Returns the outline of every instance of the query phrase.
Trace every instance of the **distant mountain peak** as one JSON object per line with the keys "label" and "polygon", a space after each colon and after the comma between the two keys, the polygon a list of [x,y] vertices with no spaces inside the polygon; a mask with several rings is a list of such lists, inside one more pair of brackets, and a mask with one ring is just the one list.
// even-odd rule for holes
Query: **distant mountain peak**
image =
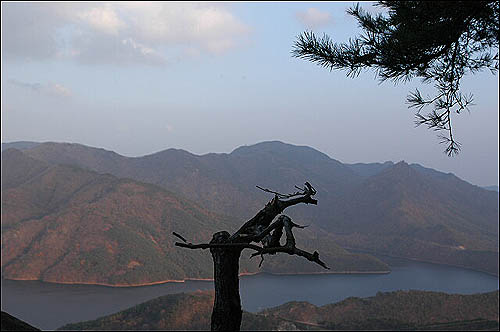
{"label": "distant mountain peak", "polygon": [[384,179],[383,181],[389,180],[389,178],[391,182],[398,182],[402,181],[406,183],[406,181],[427,181],[426,177],[421,173],[404,161],[401,161],[396,163],[385,168],[371,178],[371,181],[378,181]]}
{"label": "distant mountain peak", "polygon": [[237,148],[233,150],[230,154],[233,155],[242,155],[248,153],[280,153],[284,154],[295,153],[301,153],[315,159],[317,158],[334,160],[324,153],[317,150],[311,147],[303,145],[296,145],[282,142],[282,141],[275,140],[273,141],[267,141],[261,142],[251,145],[244,145]]}
{"label": "distant mountain peak", "polygon": [[293,147],[294,147],[294,145],[282,142],[283,141],[274,140],[272,141],[265,141],[254,144],[248,145],[243,145],[236,148],[231,152],[231,154],[236,153],[247,150],[251,150],[270,149],[278,149],[286,146]]}
{"label": "distant mountain peak", "polygon": [[403,160],[402,160],[386,168],[385,171],[404,170],[412,171],[413,170],[408,163],[407,163]]}

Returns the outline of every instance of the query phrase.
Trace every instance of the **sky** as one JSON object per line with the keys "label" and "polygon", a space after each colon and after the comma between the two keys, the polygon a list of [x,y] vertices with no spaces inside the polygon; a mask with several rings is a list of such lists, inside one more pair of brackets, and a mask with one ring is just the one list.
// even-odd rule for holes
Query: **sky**
{"label": "sky", "polygon": [[[455,137],[463,145],[460,155],[450,158],[443,153],[445,146],[440,144],[435,132],[414,125],[414,113],[405,102],[408,93],[417,89],[432,95],[433,88],[416,80],[396,85],[390,82],[379,83],[373,71],[362,72],[357,78],[347,78],[343,71],[329,71],[308,61],[291,57],[291,50],[298,35],[309,29],[320,35],[327,33],[334,41],[343,42],[362,33],[356,21],[345,12],[354,2],[144,2],[2,2],[1,142],[26,141],[49,141],[78,143],[114,151],[125,156],[142,156],[170,148],[183,149],[195,154],[228,153],[240,146],[271,140],[312,147],[343,163],[405,161],[452,173],[467,181],[480,186],[498,185],[498,75],[482,72],[462,80],[463,91],[474,93],[475,106],[453,119]],[[361,5],[371,12],[381,12],[368,1]]]}

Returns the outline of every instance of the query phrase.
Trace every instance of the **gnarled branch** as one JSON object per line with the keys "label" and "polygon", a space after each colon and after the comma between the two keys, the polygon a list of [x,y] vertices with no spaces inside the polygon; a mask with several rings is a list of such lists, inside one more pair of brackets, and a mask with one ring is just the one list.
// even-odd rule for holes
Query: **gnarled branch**
{"label": "gnarled branch", "polygon": [[263,248],[249,243],[203,243],[199,244],[187,243],[175,242],[175,246],[191,249],[199,249],[222,248],[239,248],[244,249],[246,248],[255,250],[259,252],[263,250]]}
{"label": "gnarled branch", "polygon": [[279,197],[280,198],[289,198],[297,196],[303,196],[308,194],[313,195],[317,192],[316,191],[307,181],[304,188],[301,188],[297,186],[294,187],[300,191],[297,191],[297,192],[289,194],[284,194],[264,188],[261,187],[257,185],[256,187],[266,192],[272,193]]}
{"label": "gnarled branch", "polygon": [[281,246],[279,247],[275,247],[265,248],[264,247],[262,251],[251,254],[251,258],[260,255],[263,257],[262,255],[267,254],[286,253],[290,255],[297,255],[305,258],[320,265],[321,266],[326,269],[330,269],[326,264],[319,259],[319,254],[316,250],[312,254],[308,252],[298,248],[294,247]]}
{"label": "gnarled branch", "polygon": [[[294,227],[301,228],[307,227],[294,224],[288,216],[282,215],[277,220],[261,232],[253,236],[247,237],[242,239],[248,242],[209,243],[195,244],[189,243],[180,235],[174,232],[172,233],[186,242],[176,242],[175,245],[180,247],[192,249],[228,248],[251,249],[257,251],[251,255],[251,258],[260,255],[262,259],[258,267],[260,267],[264,259],[264,254],[269,254],[273,255],[280,252],[292,255],[298,255],[318,264],[324,268],[329,269],[324,262],[320,261],[318,252],[311,253],[295,247],[295,239],[292,230]],[[286,236],[286,244],[281,246],[279,242],[284,228]],[[258,246],[250,243],[249,242],[258,242],[263,241],[263,247]],[[264,241],[267,236],[269,241]]]}
{"label": "gnarled branch", "polygon": [[[242,227],[229,238],[229,241],[234,242],[242,242],[242,235],[255,235],[260,233],[261,231],[269,226],[274,218],[281,213],[287,207],[301,203],[317,205],[317,200],[312,198],[317,192],[309,182],[305,182],[304,188],[299,192],[287,195],[290,197],[294,197],[287,200],[280,199],[277,192],[267,190],[263,190],[270,192],[275,193],[275,197],[261,210],[251,219],[245,223]],[[282,196],[288,196],[283,194],[278,194]]]}
{"label": "gnarled branch", "polygon": [[[311,261],[316,263],[326,269],[329,269],[324,262],[319,259],[319,255],[316,251],[312,254],[308,252],[301,249],[296,248],[295,244],[296,244],[294,236],[292,230],[293,227],[303,228],[305,227],[294,224],[288,216],[283,215],[278,218],[278,220],[272,225],[276,225],[276,229],[270,242],[272,246],[268,247],[264,246],[263,250],[259,252],[252,254],[251,258],[256,256],[260,254],[263,259],[263,254],[275,254],[280,252],[287,253],[291,255],[296,255],[304,257]],[[283,227],[285,230],[286,238],[286,242],[284,246],[281,246],[279,243],[279,237],[281,237]],[[274,237],[277,232],[278,238]]]}

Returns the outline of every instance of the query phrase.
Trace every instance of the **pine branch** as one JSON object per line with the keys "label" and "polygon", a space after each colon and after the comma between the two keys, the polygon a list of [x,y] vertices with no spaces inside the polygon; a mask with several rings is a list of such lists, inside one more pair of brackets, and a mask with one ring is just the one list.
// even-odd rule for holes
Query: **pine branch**
{"label": "pine branch", "polygon": [[[494,74],[498,73],[499,63],[500,1],[455,2],[439,1],[379,1],[378,5],[389,9],[386,15],[378,14],[374,16],[361,8],[358,4],[348,9],[347,13],[355,18],[364,33],[343,43],[336,43],[325,33],[320,39],[311,31],[305,31],[297,37],[292,49],[292,56],[310,61],[330,70],[345,70],[348,77],[356,77],[364,69],[373,69],[380,81],[391,80],[396,83],[408,81],[416,77],[421,78],[423,83],[434,83],[437,91],[435,97],[424,99],[418,91],[408,94],[407,101],[410,108],[417,107],[416,125],[425,124],[429,129],[448,132],[440,136],[441,142],[448,144],[445,153],[450,156],[455,155],[460,151],[460,144],[455,140],[452,123],[452,113],[459,114],[472,105],[472,95],[465,97],[460,91],[460,84],[464,75],[488,69]],[[427,106],[433,107],[432,111],[426,115],[419,114]]]}

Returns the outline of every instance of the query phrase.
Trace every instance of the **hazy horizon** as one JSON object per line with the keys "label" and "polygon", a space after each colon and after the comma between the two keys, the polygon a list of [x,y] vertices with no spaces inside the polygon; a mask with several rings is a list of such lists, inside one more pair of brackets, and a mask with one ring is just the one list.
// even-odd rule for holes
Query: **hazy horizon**
{"label": "hazy horizon", "polygon": [[[336,41],[342,42],[361,33],[355,20],[344,12],[355,2],[229,3],[135,3],[78,2],[74,3],[2,2],[2,142],[25,141],[48,141],[76,143],[111,150],[125,156],[145,155],[171,148],[183,149],[194,154],[228,153],[240,146],[275,140],[295,145],[309,146],[343,163],[366,163],[404,160],[444,172],[450,172],[471,183],[481,186],[498,185],[498,76],[483,72],[465,77],[462,84],[464,93],[473,92],[475,104],[470,111],[453,117],[454,134],[463,147],[460,155],[451,158],[442,153],[446,146],[439,144],[435,132],[422,127],[414,128],[414,111],[407,108],[405,101],[408,93],[418,87],[426,94],[432,92],[432,86],[423,85],[417,80],[395,86],[388,82],[380,84],[374,77],[374,71],[364,72],[356,79],[346,78],[345,72],[329,71],[307,61],[290,57],[290,52],[297,35],[306,30],[328,34]],[[361,3],[367,10],[380,11],[369,3]]]}
{"label": "hazy horizon", "polygon": [[[234,147],[234,148],[228,151],[217,152],[195,153],[191,151],[180,148],[174,147],[167,147],[163,149],[149,153],[145,154],[133,155],[127,155],[111,149],[105,149],[105,150],[114,152],[118,154],[123,156],[132,158],[137,157],[142,157],[150,155],[171,149],[179,149],[185,151],[194,155],[201,156],[208,154],[214,153],[219,154],[229,154],[238,148],[244,146],[251,146],[263,143],[277,142],[285,144],[289,144],[297,146],[304,146],[312,148],[322,153],[325,152],[319,150],[312,146],[292,144],[278,140],[274,140],[270,141],[264,141],[258,142],[251,144],[246,144]],[[330,158],[341,162],[345,164],[352,164],[363,163],[361,164],[378,163],[392,162],[395,164],[402,161],[411,164],[419,164],[424,167],[433,168],[426,165],[416,162],[409,162],[405,160],[395,160],[373,161],[363,161],[345,162],[336,158],[325,153]],[[23,143],[61,143],[78,144],[86,146],[93,148],[104,149],[103,147],[98,146],[94,146],[83,144],[76,142],[48,141],[41,142],[29,141],[12,141],[10,142],[1,142],[2,144]],[[486,184],[482,185],[471,182],[455,174],[455,175],[464,180],[473,184],[484,188],[491,187],[498,187],[498,183],[494,184]],[[446,170],[436,169],[437,171],[446,172]]]}

